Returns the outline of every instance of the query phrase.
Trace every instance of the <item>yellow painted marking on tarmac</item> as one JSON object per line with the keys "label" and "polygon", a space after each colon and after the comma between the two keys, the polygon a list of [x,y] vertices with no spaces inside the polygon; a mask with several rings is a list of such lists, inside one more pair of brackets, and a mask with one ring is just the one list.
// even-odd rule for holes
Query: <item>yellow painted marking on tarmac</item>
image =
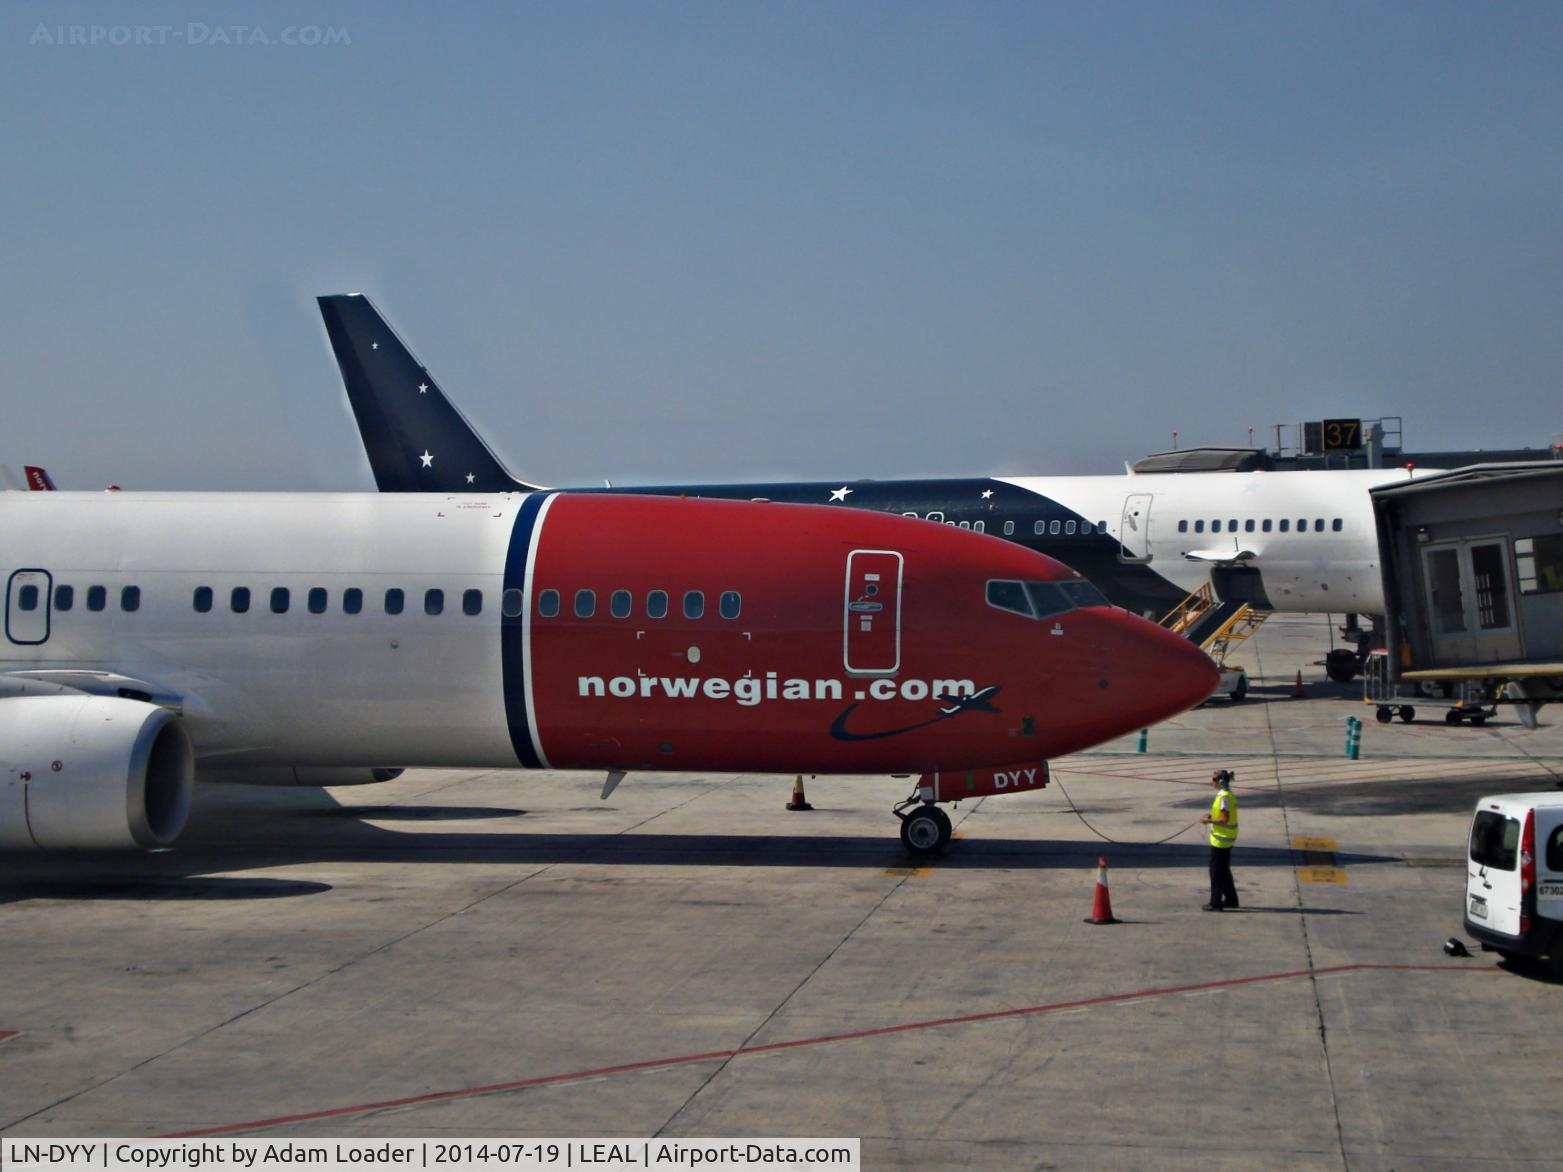
{"label": "yellow painted marking on tarmac", "polygon": [[1291,843],[1295,849],[1307,851],[1335,852],[1338,848],[1338,843],[1334,838],[1323,837],[1294,836]]}
{"label": "yellow painted marking on tarmac", "polygon": [[903,877],[918,878],[925,877],[932,873],[933,867],[910,867],[908,868],[890,868],[883,871],[883,875],[889,877]]}
{"label": "yellow painted marking on tarmac", "polygon": [[1298,877],[1300,882],[1314,884],[1348,884],[1348,879],[1346,869],[1332,866],[1306,866],[1298,868]]}

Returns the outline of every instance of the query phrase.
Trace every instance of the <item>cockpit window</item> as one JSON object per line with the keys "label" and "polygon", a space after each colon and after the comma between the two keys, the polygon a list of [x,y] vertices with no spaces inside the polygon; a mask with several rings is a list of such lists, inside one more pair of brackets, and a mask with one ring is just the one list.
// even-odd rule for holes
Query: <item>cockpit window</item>
{"label": "cockpit window", "polygon": [[1078,579],[1059,582],[1027,582],[1003,580],[992,580],[987,583],[986,595],[988,604],[998,609],[1012,612],[1031,618],[1045,618],[1078,608],[1110,605],[1100,591],[1087,580]]}

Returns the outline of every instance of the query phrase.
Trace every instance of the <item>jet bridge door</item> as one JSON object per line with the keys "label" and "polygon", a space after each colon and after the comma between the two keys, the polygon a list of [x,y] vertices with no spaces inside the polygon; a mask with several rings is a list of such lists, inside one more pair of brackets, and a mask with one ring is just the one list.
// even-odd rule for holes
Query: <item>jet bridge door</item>
{"label": "jet bridge door", "polygon": [[1152,560],[1150,544],[1150,512],[1153,495],[1145,492],[1126,495],[1121,516],[1119,533],[1120,549],[1118,557],[1121,563],[1146,563]]}
{"label": "jet bridge door", "polygon": [[23,645],[36,645],[46,642],[50,633],[50,608],[52,600],[52,576],[47,572],[35,568],[14,571],[8,582],[5,617],[7,638],[13,643]]}
{"label": "jet bridge door", "polygon": [[844,606],[844,665],[847,672],[856,675],[894,675],[899,669],[901,598],[903,556],[895,551],[857,550],[850,553],[847,560]]}

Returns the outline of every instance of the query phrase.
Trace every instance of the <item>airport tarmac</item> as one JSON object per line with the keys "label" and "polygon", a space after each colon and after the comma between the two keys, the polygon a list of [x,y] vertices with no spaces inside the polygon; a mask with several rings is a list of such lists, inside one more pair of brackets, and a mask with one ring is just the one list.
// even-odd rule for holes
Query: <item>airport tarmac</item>
{"label": "airport tarmac", "polygon": [[[1533,970],[1509,970],[1488,953],[1450,960],[1440,944],[1461,929],[1464,833],[1475,796],[1563,783],[1563,717],[1548,708],[1537,731],[1504,714],[1484,728],[1446,726],[1436,705],[1420,705],[1417,723],[1379,726],[1357,690],[1323,681],[1328,616],[1276,616],[1239,657],[1256,677],[1246,702],[1218,700],[1151,731],[1143,755],[1132,737],[1056,763],[1047,791],[960,804],[956,840],[942,859],[915,866],[900,848],[890,807],[910,786],[890,778],[810,780],[810,813],[784,811],[792,777],[633,774],[603,803],[597,774],[414,770],[385,785],[328,791],[203,786],[190,830],[176,851],[157,856],[7,857],[0,888],[0,1132],[12,1136],[218,1134],[381,1136],[861,1136],[864,1168],[1557,1166],[1563,1152],[1563,988]],[[1242,832],[1234,863],[1242,910],[1209,914],[1201,816],[1213,766],[1236,769]],[[1089,925],[1098,855],[1107,858],[1116,926]],[[1360,761],[1344,759],[1345,717],[1364,718]],[[1291,698],[1299,667],[1307,696]]]}

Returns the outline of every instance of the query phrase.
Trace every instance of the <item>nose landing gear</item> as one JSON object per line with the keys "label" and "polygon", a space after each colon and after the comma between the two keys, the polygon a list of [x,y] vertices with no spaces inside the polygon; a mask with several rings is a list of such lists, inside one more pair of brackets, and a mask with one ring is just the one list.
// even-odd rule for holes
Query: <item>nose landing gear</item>
{"label": "nose landing gear", "polygon": [[949,816],[937,805],[923,799],[918,791],[911,796],[895,806],[893,812],[901,820],[900,833],[901,841],[909,853],[919,856],[930,856],[943,850],[952,838],[953,826]]}

